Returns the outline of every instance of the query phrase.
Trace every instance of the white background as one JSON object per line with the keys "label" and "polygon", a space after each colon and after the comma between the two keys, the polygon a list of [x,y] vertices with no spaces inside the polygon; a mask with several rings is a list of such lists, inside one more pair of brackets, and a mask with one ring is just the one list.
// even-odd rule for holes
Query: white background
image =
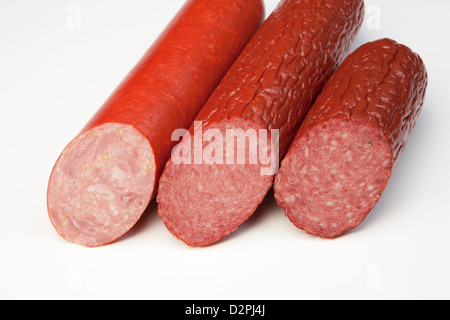
{"label": "white background", "polygon": [[[184,0],[103,0],[56,0],[26,1],[0,0],[0,299],[325,299],[450,299],[450,101],[449,97],[450,47],[448,38],[450,1],[366,0],[367,19],[352,49],[368,41],[387,36],[409,46],[421,55],[427,66],[430,82],[423,112],[387,189],[376,207],[358,228],[335,240],[325,240],[307,235],[289,222],[270,194],[255,215],[231,236],[208,248],[190,248],[169,233],[158,216],[154,202],[144,217],[127,235],[111,245],[90,249],[68,242],[56,234],[48,218],[46,210],[46,187],[53,164],[62,150],[100,106],[156,38],[182,4]],[[268,15],[276,5],[278,0],[265,0]]]}

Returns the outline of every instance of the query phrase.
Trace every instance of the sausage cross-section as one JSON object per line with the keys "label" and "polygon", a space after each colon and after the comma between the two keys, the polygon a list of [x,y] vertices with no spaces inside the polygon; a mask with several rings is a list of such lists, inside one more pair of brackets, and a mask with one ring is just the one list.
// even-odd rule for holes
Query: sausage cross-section
{"label": "sausage cross-section", "polygon": [[351,54],[347,58],[329,80],[303,122],[275,178],[274,189],[276,199],[294,225],[310,234],[326,238],[334,238],[359,225],[374,207],[384,191],[421,111],[428,81],[426,69],[420,57],[407,47],[389,39],[382,39],[363,45]]}
{"label": "sausage cross-section", "polygon": [[189,131],[177,146],[161,177],[157,198],[159,214],[170,232],[190,246],[207,246],[223,238],[236,229],[253,214],[273,184],[273,177],[278,167],[279,158],[284,155],[301,122],[325,83],[348,51],[362,23],[365,3],[361,0],[282,0],[245,48],[198,115]]}
{"label": "sausage cross-section", "polygon": [[188,0],[158,39],[82,131],[63,151],[56,163],[50,177],[47,196],[48,212],[52,223],[60,235],[66,239],[90,247],[103,245],[113,241],[128,231],[138,220],[155,194],[158,180],[175,144],[171,139],[172,132],[179,128],[188,128],[196,115],[251,37],[262,23],[264,16],[263,0]]}

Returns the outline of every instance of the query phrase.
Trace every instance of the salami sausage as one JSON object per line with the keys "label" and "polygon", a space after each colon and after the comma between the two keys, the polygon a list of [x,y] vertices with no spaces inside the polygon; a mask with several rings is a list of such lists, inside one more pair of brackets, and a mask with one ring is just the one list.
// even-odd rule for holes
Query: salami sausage
{"label": "salami sausage", "polygon": [[68,240],[90,247],[99,246],[112,242],[128,231],[138,220],[155,194],[158,180],[175,143],[171,141],[171,132],[178,128],[188,128],[196,115],[251,37],[262,23],[264,16],[264,7],[261,0],[190,0],[186,3],[153,45],[76,138],[65,148],[56,163],[49,180],[47,200],[50,219],[59,234]]}
{"label": "salami sausage", "polygon": [[294,225],[310,234],[326,238],[334,238],[359,225],[376,204],[384,191],[421,111],[427,86],[427,73],[421,58],[407,47],[389,39],[383,39],[362,45],[345,60],[326,85],[302,124],[275,178],[274,190],[276,199]]}
{"label": "salami sausage", "polygon": [[170,232],[190,246],[206,246],[218,241],[236,229],[251,216],[272,186],[274,174],[278,168],[279,158],[285,153],[301,122],[326,81],[347,52],[363,21],[364,4],[362,0],[283,0],[253,37],[200,112],[169,160],[161,178],[157,198],[159,214]]}

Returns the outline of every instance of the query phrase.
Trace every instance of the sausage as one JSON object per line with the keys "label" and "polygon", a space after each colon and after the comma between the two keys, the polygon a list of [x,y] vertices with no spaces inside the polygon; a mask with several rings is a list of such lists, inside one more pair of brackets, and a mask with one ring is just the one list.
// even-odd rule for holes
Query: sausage
{"label": "sausage", "polygon": [[161,176],[157,198],[159,214],[170,233],[190,246],[207,246],[220,240],[235,230],[252,215],[273,184],[273,178],[278,168],[279,158],[285,153],[301,122],[326,81],[347,52],[361,26],[364,13],[364,1],[358,0],[283,0],[263,24],[235,62],[196,118],[189,130],[175,149]]}
{"label": "sausage", "polygon": [[80,133],[64,150],[57,161],[51,174],[48,186],[47,201],[49,217],[57,232],[66,239],[85,246],[92,247],[108,244],[127,232],[138,220],[155,194],[158,180],[175,144],[171,139],[171,132],[178,128],[187,128],[251,37],[260,26],[264,18],[264,8],[262,0],[188,0],[156,41]]}
{"label": "sausage", "polygon": [[407,47],[390,39],[382,39],[364,45],[348,56],[326,85],[302,124],[275,178],[274,189],[275,198],[294,225],[310,234],[326,238],[338,237],[348,230],[357,227],[374,207],[383,193],[404,149],[421,111],[428,81],[426,69],[420,57]]}

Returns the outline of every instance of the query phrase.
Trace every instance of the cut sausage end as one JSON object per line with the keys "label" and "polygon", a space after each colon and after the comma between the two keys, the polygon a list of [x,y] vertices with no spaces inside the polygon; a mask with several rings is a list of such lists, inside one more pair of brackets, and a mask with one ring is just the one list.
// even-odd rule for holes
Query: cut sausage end
{"label": "cut sausage end", "polygon": [[277,202],[284,209],[287,216],[296,226],[310,234],[326,238],[334,238],[359,225],[376,204],[387,185],[392,172],[393,160],[393,153],[391,147],[382,130],[374,126],[355,121],[334,119],[319,123],[295,142],[282,164],[275,180],[274,190]]}
{"label": "cut sausage end", "polygon": [[59,234],[66,239],[85,246],[93,247],[107,244],[115,240],[128,231],[138,220],[150,202],[153,192],[155,181],[155,161],[151,146],[146,138],[132,126],[118,123],[106,123],[87,131],[75,138],[64,150],[56,163],[51,175],[48,188],[48,211],[50,219]]}
{"label": "cut sausage end", "polygon": [[[274,147],[269,142],[264,146],[250,137],[259,132],[260,127],[251,121],[235,118],[217,122],[210,126],[203,129],[204,136],[216,136],[207,142],[203,142],[202,158],[195,158],[194,137],[184,139],[178,146],[167,165],[160,181],[157,199],[158,203],[158,212],[170,232],[176,237],[191,246],[207,246],[223,238],[235,230],[250,217],[264,198],[273,183],[273,175],[260,174],[270,165],[259,161],[252,161],[255,150],[260,150],[271,156],[272,161],[277,161],[276,154],[271,152]],[[191,145],[191,163],[174,163],[175,154],[181,150],[188,150]],[[238,127],[246,137],[245,144],[240,144],[238,138],[234,139],[235,145],[231,146],[227,140]],[[245,162],[238,157],[245,153]]]}

